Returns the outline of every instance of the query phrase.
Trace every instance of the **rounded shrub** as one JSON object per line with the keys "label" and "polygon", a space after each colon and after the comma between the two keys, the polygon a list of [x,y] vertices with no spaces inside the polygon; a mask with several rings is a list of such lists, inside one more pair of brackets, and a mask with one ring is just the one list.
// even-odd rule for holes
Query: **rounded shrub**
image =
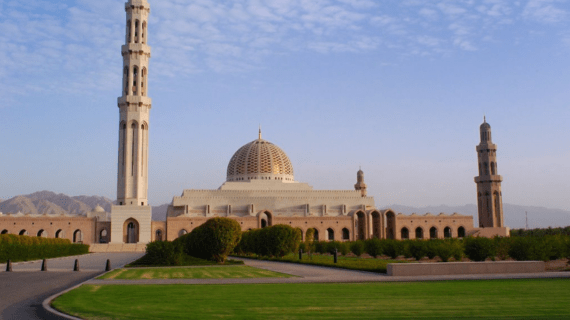
{"label": "rounded shrub", "polygon": [[144,261],[150,265],[164,265],[171,266],[180,265],[182,258],[182,248],[179,242],[161,241],[155,241],[147,244],[146,247],[146,253],[144,259]]}
{"label": "rounded shrub", "polygon": [[411,256],[415,258],[417,260],[419,260],[426,256],[427,252],[427,242],[422,240],[410,240],[409,243],[409,249]]}
{"label": "rounded shrub", "polygon": [[184,252],[191,256],[218,262],[225,262],[226,258],[233,250],[239,242],[241,238],[241,228],[238,222],[233,219],[219,217],[207,220],[205,223],[196,228],[191,232],[177,239],[182,245]]}
{"label": "rounded shrub", "polygon": [[358,240],[353,242],[352,242],[350,246],[350,249],[353,254],[357,256],[361,256],[365,251],[365,245],[364,241],[360,240]]}
{"label": "rounded shrub", "polygon": [[315,241],[313,244],[314,248],[314,252],[321,254],[324,254],[328,252],[327,247],[327,242],[323,241]]}
{"label": "rounded shrub", "polygon": [[383,254],[383,242],[380,240],[376,238],[372,238],[365,241],[365,248],[367,253],[371,256],[375,258]]}
{"label": "rounded shrub", "polygon": [[382,242],[384,242],[383,249],[384,253],[393,259],[395,259],[402,254],[403,243],[400,241],[391,239],[387,239]]}
{"label": "rounded shrub", "polygon": [[468,237],[464,239],[464,250],[465,254],[470,260],[475,261],[485,261],[488,257],[494,258],[495,252],[495,247],[492,239],[487,238],[483,237]]}

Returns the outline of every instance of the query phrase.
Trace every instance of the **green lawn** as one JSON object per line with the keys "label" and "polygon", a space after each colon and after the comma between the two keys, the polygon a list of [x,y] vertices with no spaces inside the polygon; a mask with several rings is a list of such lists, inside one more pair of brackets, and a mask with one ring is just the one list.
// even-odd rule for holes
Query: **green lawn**
{"label": "green lawn", "polygon": [[409,261],[395,260],[389,260],[370,258],[350,257],[338,256],[338,261],[335,265],[333,256],[329,255],[313,254],[311,258],[308,254],[303,254],[303,260],[298,260],[298,254],[290,254],[281,258],[273,258],[249,256],[244,256],[242,257],[264,260],[278,261],[313,265],[317,265],[355,270],[359,270],[380,273],[387,273],[387,263],[406,263]]}
{"label": "green lawn", "polygon": [[212,267],[186,268],[183,267],[165,268],[146,268],[124,269],[116,269],[98,278],[99,279],[124,279],[128,280],[149,279],[211,279],[234,278],[263,278],[272,277],[285,278],[292,277],[291,275],[245,266],[230,266],[226,267],[218,266]]}
{"label": "green lawn", "polygon": [[[223,263],[218,263],[214,261],[207,260],[198,258],[184,254],[182,254],[180,264],[176,266],[197,266],[204,265],[202,266],[213,265],[220,265]],[[133,262],[125,266],[127,267],[150,267],[165,266],[163,265],[157,265],[145,254],[144,256]],[[223,265],[243,265],[243,261],[227,259]]]}
{"label": "green lawn", "polygon": [[226,318],[249,319],[394,319],[410,318],[431,319],[453,318],[476,319],[570,319],[570,281],[566,279],[542,280],[501,280],[379,283],[331,284],[261,284],[239,285],[111,285],[98,286],[84,285],[56,299],[52,304],[58,309],[86,319],[213,319]]}

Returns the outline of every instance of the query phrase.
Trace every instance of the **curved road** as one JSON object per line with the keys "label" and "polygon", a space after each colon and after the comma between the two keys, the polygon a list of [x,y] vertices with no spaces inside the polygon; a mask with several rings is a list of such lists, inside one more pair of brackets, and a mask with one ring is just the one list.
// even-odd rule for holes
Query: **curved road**
{"label": "curved road", "polygon": [[[120,267],[141,257],[144,253],[97,253],[85,255],[52,259],[47,260],[47,272],[41,272],[41,261],[18,263],[13,263],[13,272],[5,272],[7,264],[0,264],[0,319],[8,320],[15,319],[19,320],[26,319],[63,319],[46,313],[42,307],[42,302],[52,295],[90,279],[104,272],[107,258],[111,261],[112,268]],[[80,272],[73,272],[74,260],[78,259],[80,267]]]}

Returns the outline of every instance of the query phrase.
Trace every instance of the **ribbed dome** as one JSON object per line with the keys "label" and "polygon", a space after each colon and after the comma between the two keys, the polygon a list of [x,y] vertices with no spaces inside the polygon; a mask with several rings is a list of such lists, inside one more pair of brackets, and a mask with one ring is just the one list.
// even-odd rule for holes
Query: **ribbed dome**
{"label": "ribbed dome", "polygon": [[269,180],[280,180],[284,182],[293,182],[294,180],[292,165],[287,155],[278,147],[272,143],[260,138],[244,145],[234,154],[229,163],[227,170],[227,181],[247,181],[252,179]]}

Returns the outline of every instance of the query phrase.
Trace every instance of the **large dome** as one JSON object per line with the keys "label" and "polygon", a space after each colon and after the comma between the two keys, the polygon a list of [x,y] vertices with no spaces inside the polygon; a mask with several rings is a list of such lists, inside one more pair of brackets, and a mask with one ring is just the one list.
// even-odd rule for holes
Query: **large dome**
{"label": "large dome", "polygon": [[253,179],[262,180],[278,180],[284,182],[293,182],[294,178],[292,165],[287,155],[279,147],[268,141],[264,140],[260,138],[249,143],[243,146],[235,152],[229,163],[227,170],[227,181],[248,181]]}

